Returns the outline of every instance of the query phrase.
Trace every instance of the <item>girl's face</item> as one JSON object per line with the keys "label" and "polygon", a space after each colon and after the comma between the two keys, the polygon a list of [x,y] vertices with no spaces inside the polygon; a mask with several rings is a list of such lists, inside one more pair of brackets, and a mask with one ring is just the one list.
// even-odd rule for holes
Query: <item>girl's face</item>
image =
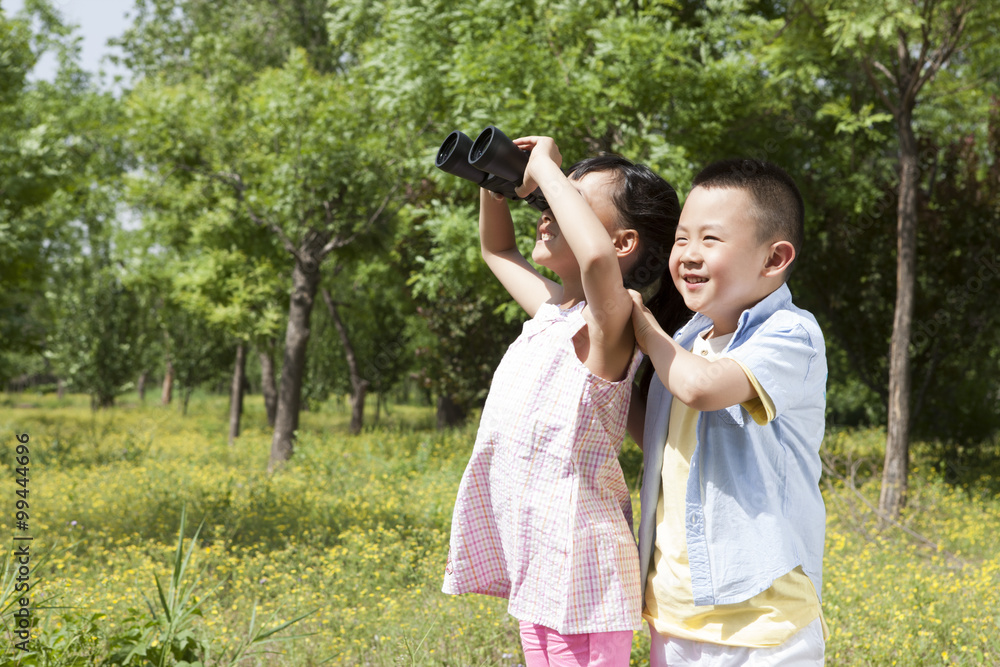
{"label": "girl's face", "polygon": [[[531,258],[538,264],[549,268],[561,277],[579,271],[579,266],[568,244],[561,233],[560,225],[550,209],[542,213],[536,228],[536,241]],[[608,232],[609,237],[613,237],[617,228],[618,214],[613,198],[617,186],[612,171],[589,172],[577,181],[570,177],[570,182],[581,194]],[[562,223],[572,224],[571,220]]]}

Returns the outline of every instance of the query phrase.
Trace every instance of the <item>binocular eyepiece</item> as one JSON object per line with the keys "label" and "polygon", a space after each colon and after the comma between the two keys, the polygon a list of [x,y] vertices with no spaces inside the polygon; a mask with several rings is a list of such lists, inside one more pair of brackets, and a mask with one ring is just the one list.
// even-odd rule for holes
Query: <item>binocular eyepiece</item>
{"label": "binocular eyepiece", "polygon": [[[499,129],[492,125],[484,129],[474,141],[460,131],[452,131],[442,143],[435,160],[435,165],[446,172],[473,182],[483,188],[493,191],[513,200],[519,200],[514,188],[522,184],[524,172],[528,161],[528,152],[520,149]],[[522,199],[541,212],[549,208],[540,190],[536,190]]]}

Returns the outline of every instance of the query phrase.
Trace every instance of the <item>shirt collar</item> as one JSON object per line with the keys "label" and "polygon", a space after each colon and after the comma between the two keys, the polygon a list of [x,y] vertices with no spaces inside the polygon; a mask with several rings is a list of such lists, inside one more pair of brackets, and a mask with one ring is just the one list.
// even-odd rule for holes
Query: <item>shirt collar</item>
{"label": "shirt collar", "polygon": [[[791,304],[791,293],[786,283],[782,283],[779,287],[748,309],[743,311],[740,316],[737,327],[730,345],[736,344],[743,339],[743,332],[753,329],[776,312],[788,308]],[[676,332],[674,339],[689,349],[694,337],[702,331],[712,325],[712,320],[703,314],[696,313],[689,322]]]}

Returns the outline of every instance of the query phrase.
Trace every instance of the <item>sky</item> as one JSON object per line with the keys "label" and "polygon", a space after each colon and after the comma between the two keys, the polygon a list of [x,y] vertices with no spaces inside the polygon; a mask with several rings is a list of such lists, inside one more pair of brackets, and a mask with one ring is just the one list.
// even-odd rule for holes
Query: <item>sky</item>
{"label": "sky", "polygon": [[[102,66],[108,75],[125,74],[123,70],[114,68],[108,63],[101,64],[101,58],[108,53],[107,40],[123,33],[130,21],[125,16],[126,12],[131,12],[133,8],[133,0],[53,0],[53,4],[60,10],[67,22],[79,26],[77,31],[83,38],[82,45],[81,64],[84,69],[95,74]],[[47,56],[39,61],[31,78],[51,80],[55,72],[56,62],[52,56]],[[9,16],[17,13],[23,8],[24,0],[0,0],[0,4]]]}

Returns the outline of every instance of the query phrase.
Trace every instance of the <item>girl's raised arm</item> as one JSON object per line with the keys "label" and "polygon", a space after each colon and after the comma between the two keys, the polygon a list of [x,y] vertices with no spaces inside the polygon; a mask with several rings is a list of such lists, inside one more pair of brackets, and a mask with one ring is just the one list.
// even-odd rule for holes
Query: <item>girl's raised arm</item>
{"label": "girl's raised arm", "polygon": [[491,270],[521,307],[533,318],[542,303],[555,299],[559,301],[563,286],[542,276],[518,251],[513,225],[508,205],[502,195],[497,195],[485,189],[481,189],[479,226],[482,256]]}
{"label": "girl's raised arm", "polygon": [[561,156],[553,140],[547,137],[524,137],[513,142],[524,150],[531,151],[522,186],[516,189],[520,197],[540,187],[580,268],[583,291],[592,317],[589,322],[591,345],[598,344],[609,358],[609,366],[617,367],[621,358],[630,358],[634,340],[631,328],[632,301],[624,286],[618,253],[635,251],[639,235],[633,230],[620,231],[615,240],[581,193],[560,169]]}

